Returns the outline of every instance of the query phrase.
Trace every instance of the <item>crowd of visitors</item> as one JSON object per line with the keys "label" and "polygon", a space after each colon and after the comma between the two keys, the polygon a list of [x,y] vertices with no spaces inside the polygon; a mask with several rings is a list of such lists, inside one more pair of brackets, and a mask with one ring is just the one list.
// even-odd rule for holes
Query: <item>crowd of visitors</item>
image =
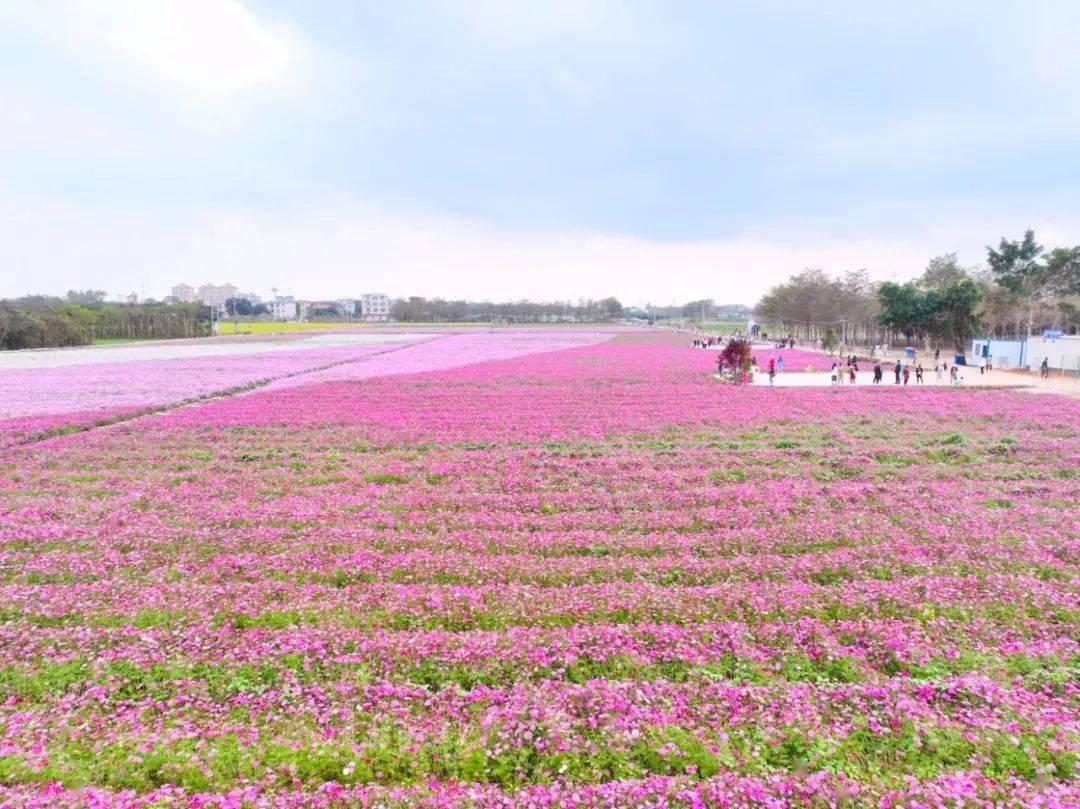
{"label": "crowd of visitors", "polygon": [[[899,386],[909,385],[914,377],[915,385],[925,385],[927,370],[922,362],[907,358],[901,358],[892,363],[893,384]],[[851,353],[843,359],[832,363],[830,371],[830,386],[854,386],[858,384],[858,375],[861,370],[857,356]],[[934,351],[933,368],[936,384],[944,384],[947,378],[950,385],[962,385],[961,367],[942,359],[940,349]],[[722,349],[733,341],[747,339],[743,335],[735,333],[728,335],[698,335],[691,340],[692,347],[706,349],[717,348]],[[888,362],[883,356],[887,346],[874,346],[872,364],[872,384],[878,385],[883,383]],[[772,386],[775,382],[776,377],[784,373],[784,359],[782,355],[774,355],[769,357],[765,371]],[[769,341],[767,335],[763,333],[759,335],[763,342],[772,342],[776,349],[795,348],[796,341],[793,335]],[[717,358],[717,374],[723,377],[725,373],[735,370],[726,368],[722,353]],[[984,358],[985,362],[979,364],[980,374],[993,369],[991,358]],[[756,357],[751,357],[752,374],[760,371]]]}
{"label": "crowd of visitors", "polygon": [[[893,366],[894,385],[908,385],[913,375],[917,386],[925,383],[926,370],[921,362],[911,363],[899,358]],[[853,355],[848,357],[843,366],[838,362],[833,363],[830,375],[830,382],[833,386],[846,384],[856,385],[859,368],[857,358]],[[959,366],[954,365],[950,367],[947,363],[935,359],[934,368],[936,383],[943,384],[945,373],[949,375],[950,384],[957,385],[961,384],[962,378],[959,372]],[[882,384],[884,377],[884,367],[881,360],[874,360],[872,384]]]}

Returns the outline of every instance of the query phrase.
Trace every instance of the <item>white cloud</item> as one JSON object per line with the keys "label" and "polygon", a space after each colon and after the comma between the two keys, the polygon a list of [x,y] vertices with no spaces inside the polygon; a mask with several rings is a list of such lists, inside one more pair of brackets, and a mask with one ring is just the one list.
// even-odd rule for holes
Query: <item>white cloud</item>
{"label": "white cloud", "polygon": [[619,0],[545,0],[539,3],[532,0],[456,0],[442,3],[445,13],[452,19],[460,20],[474,37],[493,49],[515,49],[523,46],[542,45],[570,40],[586,40],[592,45],[630,41],[640,32],[638,10]]}
{"label": "white cloud", "polygon": [[1080,6],[1074,3],[1058,5],[1037,3],[1031,5],[1029,12],[1025,17],[1024,36],[1027,52],[1034,63],[1034,72],[1038,80],[1051,86],[1073,92],[1080,77],[1080,49],[1076,46],[1080,36]]}
{"label": "white cloud", "polygon": [[41,0],[16,4],[0,14],[0,18],[19,25],[26,31],[52,42],[87,63],[114,76],[125,71],[150,78],[178,92],[197,98],[217,98],[265,88],[284,81],[296,70],[304,49],[299,39],[283,25],[259,18],[240,0]]}
{"label": "white cloud", "polygon": [[[273,212],[225,208],[155,215],[139,210],[88,209],[47,203],[0,206],[0,266],[17,270],[0,281],[0,296],[36,291],[62,292],[70,287],[103,287],[112,292],[141,291],[160,297],[175,282],[229,281],[265,295],[272,286],[307,297],[342,296],[379,288],[391,294],[505,299],[619,295],[625,302],[685,300],[705,294],[722,301],[752,303],[770,285],[807,266],[821,266],[834,273],[866,266],[876,278],[909,278],[920,272],[931,255],[958,249],[965,264],[979,262],[984,245],[999,233],[1019,233],[1011,219],[960,218],[903,238],[824,238],[801,234],[801,240],[764,234],[724,240],[666,243],[629,236],[576,232],[523,233],[458,218],[391,212],[347,198]],[[1031,222],[1042,238],[1076,231],[1076,222]]]}

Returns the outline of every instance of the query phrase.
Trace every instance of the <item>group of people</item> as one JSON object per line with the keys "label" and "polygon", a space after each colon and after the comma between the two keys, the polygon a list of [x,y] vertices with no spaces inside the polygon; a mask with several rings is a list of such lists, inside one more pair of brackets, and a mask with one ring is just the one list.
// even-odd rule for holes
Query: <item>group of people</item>
{"label": "group of people", "polygon": [[[830,383],[834,386],[848,384],[853,385],[857,384],[857,374],[859,370],[857,358],[853,355],[848,357],[843,365],[838,362],[833,362],[830,373]],[[921,362],[913,365],[898,359],[893,368],[894,385],[908,385],[913,375],[917,384],[924,384],[926,372]],[[954,365],[950,367],[946,362],[940,362],[936,357],[934,367],[937,384],[942,384],[947,373],[951,385],[959,385],[962,381],[958,366]],[[882,384],[884,376],[884,368],[881,361],[876,361],[873,367],[873,384]]]}
{"label": "group of people", "polygon": [[[692,347],[708,349],[713,348],[722,348],[728,343],[734,340],[742,340],[747,339],[736,333],[728,336],[722,335],[703,335],[695,336],[691,342]],[[785,338],[778,339],[775,346],[779,349],[789,348],[795,349],[796,341],[793,335],[789,335]],[[762,340],[768,340],[767,334],[763,333],[760,335]]]}
{"label": "group of people", "polygon": [[774,383],[775,377],[778,373],[783,373],[783,359],[782,355],[777,357],[770,357],[767,370],[771,386]]}
{"label": "group of people", "polygon": [[745,339],[737,333],[729,335],[700,335],[693,338],[691,342],[691,347],[704,349],[717,348],[722,348],[732,341]]}
{"label": "group of people", "polygon": [[849,355],[845,360],[843,366],[838,362],[832,363],[830,381],[832,385],[843,385],[846,379],[850,385],[855,385],[857,380],[857,374],[860,369],[855,355]]}
{"label": "group of people", "polygon": [[[894,366],[894,385],[905,385],[909,384],[912,373],[912,367],[910,363],[904,364],[903,359],[898,359]],[[919,362],[914,369],[914,373],[917,384],[924,384],[924,366]],[[880,361],[875,364],[875,375],[874,382],[879,383],[882,381],[883,371]],[[938,371],[938,365],[935,363],[935,371]],[[937,379],[940,383],[940,371]]]}
{"label": "group of people", "polygon": [[[831,386],[856,385],[860,369],[858,358],[853,354],[831,365],[830,382]],[[911,363],[899,358],[892,367],[894,385],[908,385],[913,375],[917,385],[925,384],[927,371],[921,362]],[[961,385],[960,367],[941,360],[941,353],[938,349],[934,354],[933,368],[937,384],[944,384],[947,376],[950,385]],[[693,347],[706,348],[722,347],[732,341],[743,338],[737,335],[725,336],[696,336],[692,342]],[[769,358],[766,371],[772,386],[776,376],[784,372],[784,357],[778,354]],[[872,384],[882,384],[885,372],[884,360],[874,358]],[[795,340],[792,335],[777,341],[777,348],[794,348]],[[717,373],[722,377],[726,369],[722,356],[717,356]],[[752,373],[759,370],[757,358],[751,357]],[[987,357],[986,370],[993,368]],[[875,346],[875,355],[879,347]]]}
{"label": "group of people", "polygon": [[832,386],[843,385],[846,377],[851,385],[855,385],[857,380],[857,374],[859,370],[855,356],[851,356],[847,359],[845,367],[836,362],[832,363],[830,381]]}

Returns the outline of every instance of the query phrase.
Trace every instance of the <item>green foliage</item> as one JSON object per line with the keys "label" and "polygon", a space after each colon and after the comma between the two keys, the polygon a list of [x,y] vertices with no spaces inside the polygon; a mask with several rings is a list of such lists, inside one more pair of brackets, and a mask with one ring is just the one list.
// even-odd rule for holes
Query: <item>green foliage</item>
{"label": "green foliage", "polygon": [[926,325],[931,335],[940,339],[950,341],[955,348],[961,351],[964,347],[966,340],[975,334],[981,323],[976,310],[982,296],[981,287],[970,277],[965,276],[952,281],[946,286],[926,292],[928,315]]}
{"label": "green foliage", "polygon": [[42,296],[28,296],[20,299],[0,301],[0,349],[20,349],[87,345],[102,339],[122,340],[180,338],[201,336],[207,332],[205,313],[198,304],[165,305],[152,303],[120,306],[103,303],[103,292],[92,290],[70,290],[65,299]]}
{"label": "green foliage", "polygon": [[748,475],[746,471],[741,469],[726,469],[724,470],[713,470],[709,472],[709,478],[711,482],[716,483],[730,482],[737,483],[742,482],[747,479]]}
{"label": "green foliage", "polygon": [[962,349],[966,339],[974,334],[979,326],[977,308],[982,296],[981,287],[961,269],[937,258],[921,281],[902,284],[884,282],[877,292],[881,306],[880,323],[903,334],[907,339],[920,339],[930,337],[951,341],[957,349]]}
{"label": "green foliage", "polygon": [[[1054,248],[1048,252],[1036,242],[1033,231],[1028,230],[1021,241],[1012,241],[1002,238],[996,251],[988,246],[988,262],[992,276],[1003,289],[1014,298],[1025,298],[1028,303],[1028,317],[1034,317],[1033,304],[1047,302],[1056,295],[1061,297],[1080,294],[1080,246]],[[1059,301],[1059,311],[1068,319],[1076,319],[1076,308],[1065,301]]]}
{"label": "green foliage", "polygon": [[830,352],[836,350],[839,344],[838,336],[834,327],[828,327],[822,340],[822,346],[825,351]]}
{"label": "green foliage", "polygon": [[19,307],[7,302],[0,302],[0,349],[17,349],[87,345],[92,341],[91,318],[82,307],[66,305],[39,308]]}
{"label": "green foliage", "polygon": [[1055,248],[1046,255],[1045,274],[1047,285],[1052,292],[1061,295],[1080,295],[1080,245],[1069,248]]}
{"label": "green foliage", "polygon": [[1038,260],[1043,253],[1043,247],[1036,242],[1033,231],[1029,229],[1025,233],[1022,241],[1010,241],[1002,237],[997,251],[987,246],[987,262],[994,277],[1001,286],[1013,292],[1019,292],[1038,280],[1045,270]]}
{"label": "green foliage", "polygon": [[406,476],[389,473],[372,473],[364,476],[363,480],[368,483],[384,485],[399,484],[407,483],[410,479]]}
{"label": "green foliage", "polygon": [[74,684],[86,680],[91,674],[85,659],[76,658],[68,662],[43,664],[35,670],[28,670],[10,665],[0,670],[0,700],[13,696],[32,702],[36,702],[50,695],[56,696],[64,693]]}
{"label": "green foliage", "polygon": [[921,336],[931,312],[926,297],[913,282],[898,284],[894,282],[885,282],[879,288],[878,295],[881,306],[879,321],[883,326],[896,330],[909,339]]}
{"label": "green foliage", "polygon": [[956,254],[952,253],[932,258],[922,276],[918,279],[917,283],[920,288],[927,290],[943,289],[967,277],[967,272],[959,266]]}

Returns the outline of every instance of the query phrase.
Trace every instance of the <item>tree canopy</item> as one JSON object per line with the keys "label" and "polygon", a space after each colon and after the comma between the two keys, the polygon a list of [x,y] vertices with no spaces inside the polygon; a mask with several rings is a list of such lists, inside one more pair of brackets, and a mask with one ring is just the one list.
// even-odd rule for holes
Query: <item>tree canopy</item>
{"label": "tree canopy", "polygon": [[922,274],[912,281],[873,283],[864,269],[835,276],[817,268],[808,268],[769,289],[757,306],[756,313],[779,328],[812,339],[825,339],[828,330],[834,330],[841,344],[859,342],[870,344],[899,335],[908,340],[938,340],[962,348],[966,340],[980,331],[999,336],[1025,334],[1028,325],[1074,332],[1080,324],[1080,246],[1044,249],[1030,229],[1018,240],[1001,239],[997,248],[988,247],[986,268],[964,268],[953,252],[931,258]]}
{"label": "tree canopy", "polygon": [[915,281],[905,283],[885,282],[877,289],[882,311],[879,318],[882,325],[900,333],[909,340],[923,340],[934,339],[951,342],[956,349],[962,350],[966,340],[975,334],[980,324],[977,308],[982,296],[982,289],[969,273],[958,265],[955,254],[947,254],[931,259],[924,274]]}

